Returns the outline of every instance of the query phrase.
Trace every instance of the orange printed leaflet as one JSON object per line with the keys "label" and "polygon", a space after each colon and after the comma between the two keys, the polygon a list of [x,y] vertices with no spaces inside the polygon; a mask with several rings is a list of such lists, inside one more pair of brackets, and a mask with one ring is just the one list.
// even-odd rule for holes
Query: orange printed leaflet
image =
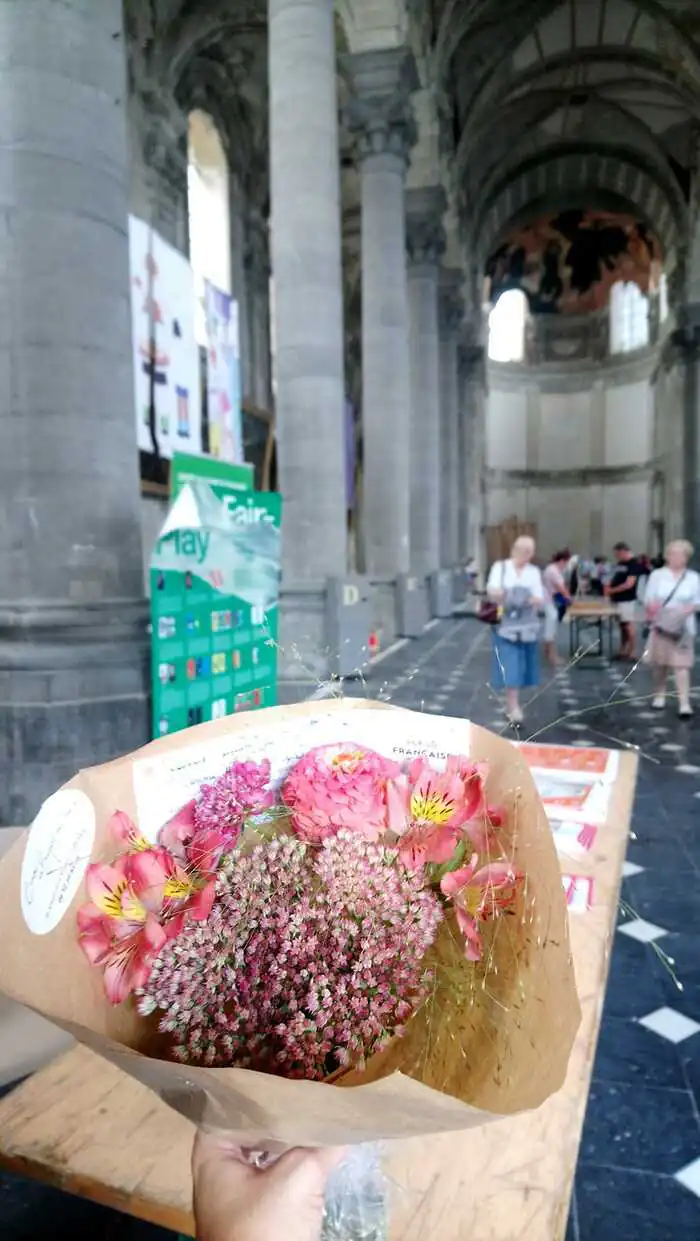
{"label": "orange printed leaflet", "polygon": [[617,771],[617,752],[599,748],[573,747],[524,743],[519,747],[530,768],[560,773],[571,773],[577,776],[587,776],[597,779],[614,779]]}

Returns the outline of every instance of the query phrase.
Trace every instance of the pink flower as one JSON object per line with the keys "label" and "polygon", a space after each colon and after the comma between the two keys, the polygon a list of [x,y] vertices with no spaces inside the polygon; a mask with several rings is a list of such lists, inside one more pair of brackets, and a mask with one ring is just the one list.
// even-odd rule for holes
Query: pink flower
{"label": "pink flower", "polygon": [[463,784],[463,803],[465,822],[471,820],[483,812],[485,805],[485,783],[488,772],[488,764],[480,762],[472,762],[464,756],[449,756],[446,765],[446,773],[458,775]]}
{"label": "pink flower", "polygon": [[159,843],[175,857],[183,863],[187,861],[187,846],[195,833],[195,814],[196,800],[192,799],[181,808],[177,813],[159,832]]}
{"label": "pink flower", "polygon": [[88,867],[86,885],[89,902],[78,911],[77,919],[80,945],[89,961],[103,968],[105,988],[110,1002],[118,1004],[137,987],[142,987],[155,954],[165,942],[179,934],[187,918],[201,920],[208,917],[213,905],[215,885],[189,876],[164,848],[148,849],[116,858],[113,865],[97,863]]}
{"label": "pink flower", "polygon": [[420,758],[411,763],[407,776],[400,776],[389,782],[387,792],[390,829],[399,836],[399,855],[406,866],[415,870],[430,862],[441,864],[448,861],[452,856],[460,838],[460,831],[475,802],[473,791],[466,794],[463,780],[454,767],[446,769],[444,773],[437,772],[426,759]]}
{"label": "pink flower", "polygon": [[387,780],[398,776],[401,770],[398,764],[363,746],[349,742],[316,747],[303,756],[291,770],[282,788],[282,800],[289,809],[291,825],[296,835],[308,843],[317,845],[345,830],[371,841],[377,840],[387,828]]}
{"label": "pink flower", "polygon": [[111,935],[105,922],[96,922],[89,931],[82,934],[80,940],[81,946],[90,963],[103,968],[103,983],[108,1000],[114,1005],[124,1002],[133,992],[147,984],[155,957],[167,941],[168,937],[165,930],[154,915],[148,914],[139,930],[121,938]]}
{"label": "pink flower", "polygon": [[457,921],[465,940],[465,956],[470,960],[481,960],[483,949],[479,925],[510,907],[513,903],[520,876],[506,860],[489,863],[477,869],[478,855],[474,854],[468,865],[443,877],[440,884],[441,890],[455,904]]}
{"label": "pink flower", "polygon": [[133,820],[124,811],[116,811],[111,817],[107,826],[116,842],[130,852],[142,851],[150,848],[151,846],[148,840],[142,836]]}
{"label": "pink flower", "polygon": [[274,805],[275,797],[269,786],[270,776],[270,762],[266,760],[259,764],[251,762],[236,762],[212,784],[206,784],[201,787],[194,809],[194,825],[199,830],[212,830],[228,838],[229,848],[233,848],[239,839],[246,816],[264,813]]}

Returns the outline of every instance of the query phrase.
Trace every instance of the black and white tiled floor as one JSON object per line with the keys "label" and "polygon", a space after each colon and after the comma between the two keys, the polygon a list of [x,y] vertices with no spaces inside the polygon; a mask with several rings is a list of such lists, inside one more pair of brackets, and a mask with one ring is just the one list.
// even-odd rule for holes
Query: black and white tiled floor
{"label": "black and white tiled floor", "polygon": [[[561,744],[639,747],[641,765],[623,888],[623,906],[614,943],[600,1035],[566,1241],[699,1241],[700,1221],[700,689],[697,720],[677,721],[670,702],[664,716],[652,711],[648,670],[588,660],[547,677],[528,708],[522,734]],[[385,697],[405,707],[469,718],[501,732],[505,730],[497,699],[488,686],[489,664],[488,632],[467,618],[435,624],[422,638],[392,651],[374,667],[366,683],[345,686],[352,696]],[[164,1241],[168,1234],[14,1177],[0,1175],[0,1236],[3,1241],[53,1241],[75,1231],[97,1241]],[[513,1241],[528,1241],[514,1220]]]}

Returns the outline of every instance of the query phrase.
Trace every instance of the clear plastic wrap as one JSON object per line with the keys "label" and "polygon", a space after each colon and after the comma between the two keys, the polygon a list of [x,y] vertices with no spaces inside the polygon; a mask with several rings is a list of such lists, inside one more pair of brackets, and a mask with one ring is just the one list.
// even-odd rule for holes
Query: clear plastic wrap
{"label": "clear plastic wrap", "polygon": [[362,1144],[351,1148],[331,1176],[327,1187],[322,1234],[322,1241],[386,1241],[388,1234],[388,1183],[381,1164],[382,1148],[377,1144]]}

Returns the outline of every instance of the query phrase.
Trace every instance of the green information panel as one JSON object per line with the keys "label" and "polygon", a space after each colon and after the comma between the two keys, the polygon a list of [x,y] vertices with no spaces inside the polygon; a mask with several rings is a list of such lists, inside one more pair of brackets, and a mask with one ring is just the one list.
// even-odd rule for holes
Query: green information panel
{"label": "green information panel", "polygon": [[170,483],[171,498],[175,498],[187,483],[205,482],[227,487],[233,491],[251,491],[254,485],[254,468],[252,464],[230,464],[211,457],[174,453],[171,464]]}
{"label": "green information panel", "polygon": [[183,480],[164,525],[151,562],[152,668],[153,732],[155,737],[236,712],[276,704],[281,497],[274,493],[245,492],[222,477],[231,468],[212,461],[217,477]]}

